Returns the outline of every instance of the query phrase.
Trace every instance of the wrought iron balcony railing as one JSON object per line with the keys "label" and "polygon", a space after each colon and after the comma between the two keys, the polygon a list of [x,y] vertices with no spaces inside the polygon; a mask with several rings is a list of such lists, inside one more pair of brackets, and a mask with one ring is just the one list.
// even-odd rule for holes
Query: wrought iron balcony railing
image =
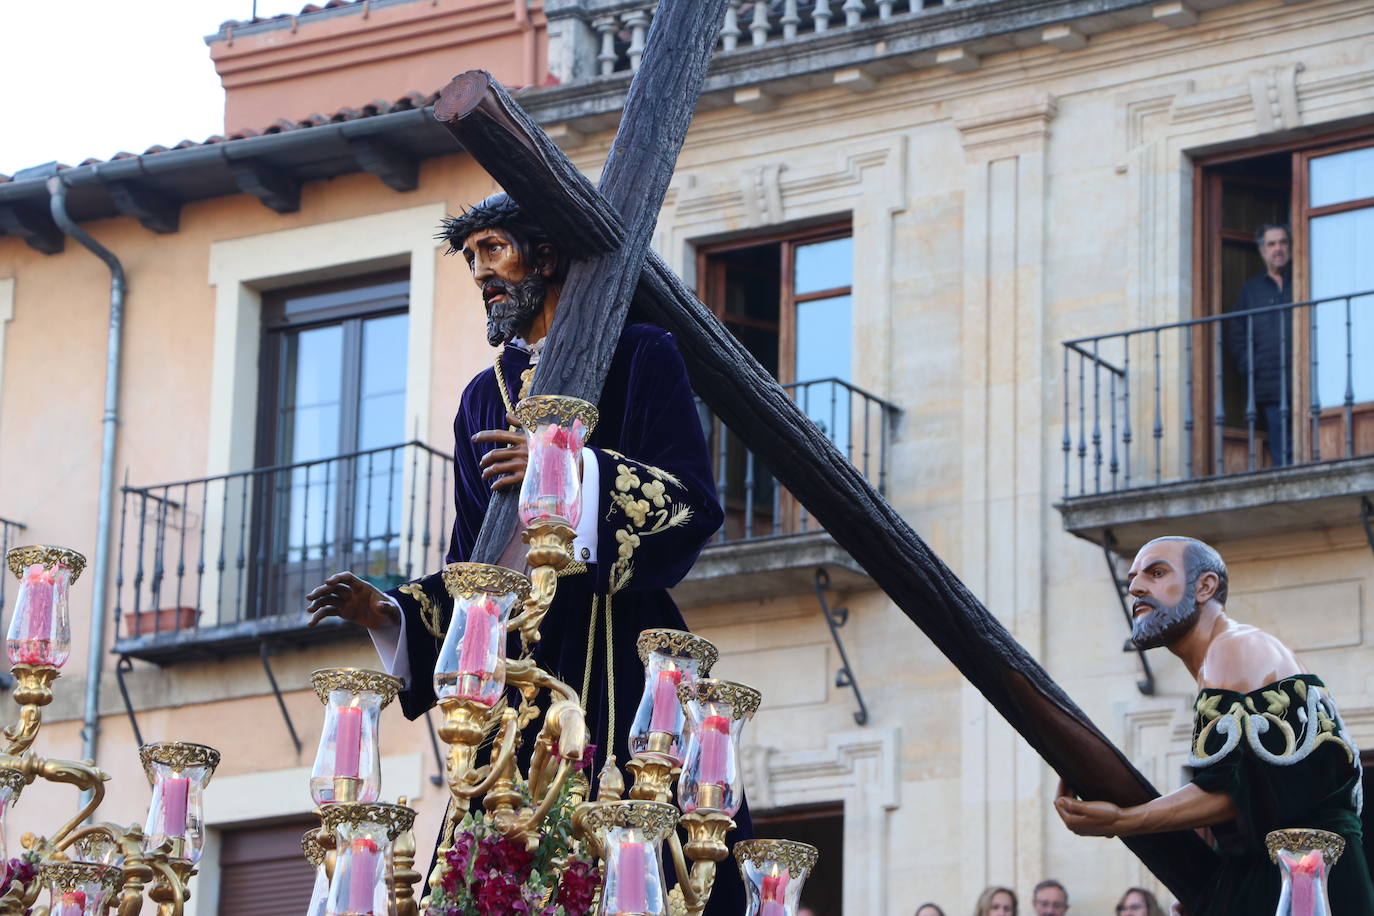
{"label": "wrought iron balcony railing", "polygon": [[[698,406],[711,450],[719,495],[725,509],[726,521],[712,543],[726,544],[821,530],[802,505],[780,486],[768,468],[747,449],[741,440],[698,402]],[[900,408],[838,377],[787,384],[783,386],[825,435],[881,493],[886,493],[889,442]]]}
{"label": "wrought iron balcony railing", "polygon": [[[949,6],[956,0],[758,0],[731,0],[716,49],[722,51],[779,44],[815,34],[886,21],[899,14],[916,13]],[[580,50],[590,58],[575,68],[581,73],[606,75],[638,69],[656,4],[653,0],[559,0],[545,4],[551,23],[561,19],[575,21],[591,40],[577,43]]]}
{"label": "wrought iron balcony railing", "polygon": [[1063,492],[1065,499],[1186,480],[1251,472],[1289,465],[1329,462],[1374,454],[1374,291],[1367,291],[1064,341],[1062,357],[1063,435]]}
{"label": "wrought iron balcony railing", "polygon": [[417,441],[323,459],[143,487],[124,486],[116,583],[116,649],[125,652],[167,641],[181,644],[251,638],[254,634],[298,630],[304,625],[304,595],[333,572],[350,569],[385,589],[442,565],[452,525],[452,457]]}

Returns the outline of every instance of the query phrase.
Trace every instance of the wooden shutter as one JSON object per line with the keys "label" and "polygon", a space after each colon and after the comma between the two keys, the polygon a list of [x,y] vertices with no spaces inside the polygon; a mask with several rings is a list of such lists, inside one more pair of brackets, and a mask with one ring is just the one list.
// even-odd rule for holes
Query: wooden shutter
{"label": "wooden shutter", "polygon": [[304,916],[309,905],[316,873],[301,853],[300,839],[303,833],[312,826],[308,821],[289,824],[224,832],[222,840],[219,916]]}

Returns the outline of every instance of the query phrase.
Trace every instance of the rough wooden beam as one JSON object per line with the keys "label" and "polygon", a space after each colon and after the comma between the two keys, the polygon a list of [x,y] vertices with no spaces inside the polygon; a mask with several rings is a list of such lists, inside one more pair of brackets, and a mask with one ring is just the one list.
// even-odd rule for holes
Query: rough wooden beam
{"label": "rough wooden beam", "polygon": [[267,207],[279,213],[295,212],[299,209],[300,195],[300,183],[285,173],[272,167],[261,161],[252,159],[230,160],[230,167],[236,183],[240,190],[257,198]]}
{"label": "rough wooden beam", "polygon": [[163,235],[178,232],[180,203],[134,181],[111,181],[106,184],[106,189],[119,212],[124,215],[133,217],[150,230]]}
{"label": "rough wooden beam", "polygon": [[[618,130],[603,170],[598,194],[558,148],[504,92],[491,92],[495,81],[485,72],[463,74],[447,86],[435,106],[435,119],[446,125],[478,160],[495,151],[543,175],[549,162],[559,162],[584,199],[582,213],[593,212],[592,202],[602,203],[607,216],[589,222],[574,209],[565,213],[565,227],[593,222],[602,227],[624,225],[619,245],[570,264],[545,348],[531,385],[532,393],[560,393],[598,402],[631,301],[642,274],[652,232],[693,114],[724,16],[728,0],[661,0],[650,28],[639,68],[632,79]],[[470,559],[496,563],[518,529],[517,494],[509,488],[491,500]],[[547,208],[522,192],[532,213],[579,206],[565,195]],[[511,128],[526,125],[523,142],[510,145]],[[585,230],[576,237],[596,234]]]}
{"label": "rough wooden beam", "polygon": [[359,167],[377,176],[389,187],[402,192],[415,190],[418,185],[418,160],[378,137],[349,137],[346,142]]}
{"label": "rough wooden beam", "polygon": [[[696,391],[932,641],[1046,761],[1084,796],[1131,806],[1155,797],[1158,793],[930,549],[860,473],[803,414],[787,393],[656,255],[650,254],[635,297],[635,308],[674,333],[688,363]],[[571,234],[597,232],[614,240],[626,231],[617,211],[601,198],[565,156],[548,157],[532,168],[512,152],[540,145],[538,128],[503,138],[487,132],[479,154],[465,139],[461,120],[450,127],[499,183],[536,217],[555,212]],[[1126,838],[1125,843],[1182,901],[1190,902],[1205,885],[1215,864],[1215,855],[1195,834],[1186,831]],[[504,90],[491,81],[488,108],[516,108]],[[593,207],[579,226],[586,203]]]}
{"label": "rough wooden beam", "polygon": [[0,207],[0,229],[11,235],[23,238],[29,246],[44,254],[54,254],[63,252],[65,237],[46,211],[12,204]]}

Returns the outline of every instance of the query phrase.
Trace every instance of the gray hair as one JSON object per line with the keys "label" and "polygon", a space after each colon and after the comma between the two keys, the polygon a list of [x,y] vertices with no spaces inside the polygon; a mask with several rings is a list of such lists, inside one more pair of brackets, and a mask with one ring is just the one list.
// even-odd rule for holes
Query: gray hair
{"label": "gray hair", "polygon": [[1272,223],[1266,222],[1260,224],[1255,233],[1255,243],[1258,247],[1262,247],[1266,233],[1274,229],[1282,230],[1285,234],[1286,238],[1290,245],[1292,244],[1292,233],[1288,224],[1284,223]]}
{"label": "gray hair", "polygon": [[1221,605],[1225,606],[1229,590],[1229,580],[1227,568],[1219,553],[1212,547],[1201,540],[1184,536],[1162,536],[1152,540],[1149,544],[1161,541],[1180,541],[1184,543],[1183,558],[1188,595],[1195,594],[1196,587],[1202,575],[1209,572],[1217,576],[1218,584],[1213,598]]}

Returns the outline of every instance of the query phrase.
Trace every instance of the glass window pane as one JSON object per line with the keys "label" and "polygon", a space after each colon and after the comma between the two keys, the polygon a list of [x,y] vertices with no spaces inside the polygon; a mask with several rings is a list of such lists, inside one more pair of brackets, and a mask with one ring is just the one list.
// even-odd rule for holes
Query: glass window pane
{"label": "glass window pane", "polygon": [[794,276],[794,293],[800,295],[823,290],[852,286],[853,252],[852,236],[838,239],[802,245],[796,248]]}
{"label": "glass window pane", "polygon": [[1374,146],[1311,159],[1310,165],[1310,207],[1318,207],[1353,200],[1374,197]]}
{"label": "glass window pane", "polygon": [[279,459],[289,464],[338,454],[342,403],[343,328],[336,325],[302,331],[287,337],[288,373],[283,394],[283,429],[288,431],[284,443],[286,449]]}
{"label": "glass window pane", "polygon": [[[398,314],[365,320],[362,329],[361,375],[357,450],[365,450],[397,445],[405,441],[404,417],[407,358],[408,314]],[[375,454],[359,460],[355,487],[354,534],[359,548],[373,561],[380,550],[383,556],[394,547],[400,526],[403,461],[395,450]]]}
{"label": "glass window pane", "polygon": [[827,380],[849,381],[851,377],[851,297],[847,295],[799,303],[796,307],[796,380],[801,383],[792,393],[804,411],[847,455],[849,448],[849,391],[841,385]]}
{"label": "glass window pane", "polygon": [[[1318,395],[1323,408],[1344,404],[1347,387],[1353,388],[1354,402],[1374,401],[1374,296],[1365,296],[1347,301],[1339,300],[1316,306],[1314,315],[1315,331],[1313,342],[1317,364]],[[1374,207],[1314,218],[1310,221],[1312,297],[1317,299],[1374,289],[1374,260],[1367,255],[1374,247]]]}

